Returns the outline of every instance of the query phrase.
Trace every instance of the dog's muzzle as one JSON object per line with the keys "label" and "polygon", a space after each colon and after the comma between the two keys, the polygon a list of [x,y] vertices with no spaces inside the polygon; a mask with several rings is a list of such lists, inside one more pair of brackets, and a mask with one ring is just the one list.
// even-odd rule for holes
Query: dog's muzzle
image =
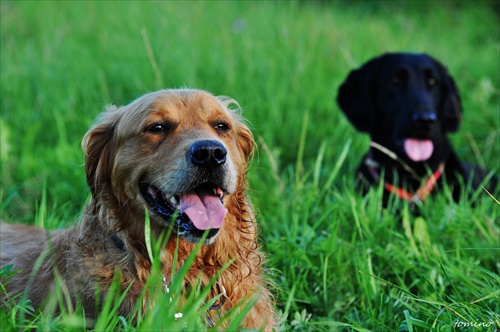
{"label": "dog's muzzle", "polygon": [[227,175],[224,166],[227,160],[227,150],[221,142],[214,140],[199,140],[192,143],[187,152],[188,167],[192,168],[188,178],[184,180],[185,188],[173,195],[166,193],[162,188],[146,180],[142,180],[139,185],[142,196],[153,212],[163,220],[162,224],[169,225],[174,224],[174,230],[189,241],[196,242],[203,236],[204,232],[208,232],[206,242],[210,243],[217,236],[227,214],[227,210],[223,204],[224,194],[226,190],[224,180]]}

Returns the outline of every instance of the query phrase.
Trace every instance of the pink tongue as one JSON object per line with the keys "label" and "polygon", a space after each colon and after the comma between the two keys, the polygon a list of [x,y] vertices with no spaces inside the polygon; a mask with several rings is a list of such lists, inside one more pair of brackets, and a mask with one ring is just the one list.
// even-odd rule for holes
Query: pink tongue
{"label": "pink tongue", "polygon": [[194,192],[183,194],[180,199],[180,213],[186,213],[197,229],[202,230],[217,228],[221,227],[228,210],[223,205],[218,196],[217,196],[207,188],[202,188]]}
{"label": "pink tongue", "polygon": [[404,148],[409,158],[416,162],[420,161],[424,161],[430,158],[433,152],[433,144],[431,140],[406,139],[404,142]]}

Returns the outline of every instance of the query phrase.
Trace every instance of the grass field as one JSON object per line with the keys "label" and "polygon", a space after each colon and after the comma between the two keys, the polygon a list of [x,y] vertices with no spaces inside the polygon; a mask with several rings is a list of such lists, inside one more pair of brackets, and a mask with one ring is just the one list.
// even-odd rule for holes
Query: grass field
{"label": "grass field", "polygon": [[[499,205],[483,191],[454,203],[446,190],[425,204],[420,217],[413,216],[400,201],[384,211],[380,207],[380,192],[375,190],[363,199],[352,187],[355,168],[369,144],[368,137],[355,132],[334,103],[337,88],[351,69],[385,51],[427,52],[445,63],[460,87],[464,109],[464,123],[459,133],[450,137],[461,158],[498,170],[500,163],[500,11],[497,1],[347,2],[85,2],[0,2],[1,15],[0,218],[10,222],[36,224],[52,229],[65,227],[76,221],[89,195],[85,180],[80,139],[105,104],[124,105],[144,93],[162,88],[191,87],[233,97],[241,104],[259,145],[250,173],[251,194],[261,227],[261,239],[276,288],[277,307],[284,319],[284,330],[429,331],[493,331],[500,328],[500,214]],[[67,312],[58,317],[31,312],[27,304],[0,310],[0,330],[47,329],[58,330],[79,329],[85,326],[77,314]],[[182,324],[165,325],[165,310],[152,312],[142,325],[121,319],[112,320],[113,309],[103,313],[97,329],[140,330],[183,329]]]}

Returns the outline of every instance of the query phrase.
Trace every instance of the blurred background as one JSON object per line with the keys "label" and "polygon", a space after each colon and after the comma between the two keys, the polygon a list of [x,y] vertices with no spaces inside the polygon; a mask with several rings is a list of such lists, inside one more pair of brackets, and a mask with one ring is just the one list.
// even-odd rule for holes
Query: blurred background
{"label": "blurred background", "polygon": [[[308,269],[317,263],[306,257],[314,257],[324,263],[331,251],[322,247],[326,243],[337,243],[327,236],[337,233],[329,216],[333,213],[338,222],[353,223],[351,202],[355,196],[352,187],[354,171],[369,142],[368,137],[356,132],[340,112],[335,102],[338,87],[352,69],[385,52],[425,52],[440,60],[454,77],[461,92],[464,109],[464,123],[459,133],[451,137],[459,155],[464,159],[498,169],[500,152],[500,29],[498,1],[88,1],[70,2],[48,1],[1,1],[0,106],[1,220],[42,224],[49,228],[65,227],[76,219],[89,195],[85,180],[81,139],[97,115],[109,104],[123,105],[148,92],[164,88],[186,87],[204,89],[214,94],[231,96],[239,102],[254,134],[259,147],[249,175],[253,198],[263,225],[263,244],[271,253],[272,266],[281,269],[290,253],[303,255]],[[356,289],[341,289],[336,286],[309,289],[317,297],[307,298],[308,281],[303,281],[303,298],[296,294],[291,303],[298,313],[303,307],[318,316],[358,321],[351,305]],[[306,280],[316,276],[304,276],[298,263],[292,272],[277,273],[278,285],[286,292],[279,300],[283,309],[295,278]],[[321,190],[329,194],[304,214],[303,201],[314,201]],[[286,253],[276,254],[291,235],[300,237]],[[288,222],[298,224],[298,235],[286,233]],[[338,266],[339,279],[347,272]],[[311,182],[317,185],[327,183],[328,187],[307,186]],[[334,167],[339,167],[337,176],[331,176]],[[338,261],[350,257],[348,248],[344,255]],[[438,239],[442,228],[433,231]],[[314,244],[317,251],[312,253],[309,248]]]}

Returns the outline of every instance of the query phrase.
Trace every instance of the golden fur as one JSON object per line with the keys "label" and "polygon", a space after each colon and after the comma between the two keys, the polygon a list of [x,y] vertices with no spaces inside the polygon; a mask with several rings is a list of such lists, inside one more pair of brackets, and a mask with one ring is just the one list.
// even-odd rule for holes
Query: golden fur
{"label": "golden fur", "polygon": [[[132,285],[119,309],[119,314],[126,315],[131,312],[150,274],[151,264],[146,249],[144,207],[148,206],[152,233],[158,236],[173,228],[173,234],[160,254],[164,275],[170,278],[177,244],[178,248],[178,269],[192,251],[198,238],[188,231],[180,235],[178,242],[173,223],[151,209],[139,187],[147,181],[156,185],[147,188],[151,194],[161,190],[162,195],[176,195],[206,181],[215,181],[224,192],[223,205],[228,210],[218,234],[208,238],[197,255],[194,263],[185,278],[185,285],[194,285],[201,276],[201,282],[206,284],[226,263],[235,260],[220,276],[211,296],[219,295],[221,284],[226,292],[226,301],[221,308],[221,314],[234,307],[242,299],[256,299],[256,304],[243,321],[243,327],[269,330],[277,328],[271,295],[267,289],[262,263],[264,258],[257,245],[257,227],[251,205],[246,194],[247,161],[254,149],[253,136],[238,113],[228,107],[235,101],[197,90],[181,89],[157,91],[143,96],[124,107],[110,106],[87,133],[82,144],[85,153],[87,182],[91,190],[92,197],[84,212],[81,223],[65,230],[47,231],[32,226],[0,224],[0,265],[14,264],[16,270],[20,270],[7,285],[9,297],[24,292],[32,277],[31,272],[42,251],[50,245],[53,253],[44,261],[27,294],[35,307],[40,305],[53,286],[55,275],[61,275],[74,303],[78,297],[88,315],[95,317],[98,313],[100,304],[95,297],[95,285],[105,294],[118,270],[124,290],[133,280]],[[186,155],[193,143],[200,140],[220,142],[228,150],[223,169],[217,171],[217,180],[210,179],[211,171],[202,172],[192,165]]]}

